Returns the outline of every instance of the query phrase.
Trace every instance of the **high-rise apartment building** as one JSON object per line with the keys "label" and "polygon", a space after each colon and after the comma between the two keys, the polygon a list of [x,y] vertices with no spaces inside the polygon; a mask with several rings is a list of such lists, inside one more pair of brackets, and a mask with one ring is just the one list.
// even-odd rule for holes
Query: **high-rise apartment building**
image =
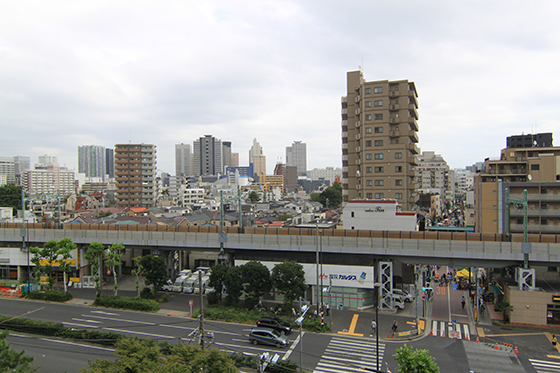
{"label": "high-rise apartment building", "polygon": [[331,167],[327,167],[323,169],[316,168],[310,171],[309,172],[309,177],[312,181],[323,179],[331,185],[337,178],[340,179],[342,178],[342,169],[338,167],[337,168]]}
{"label": "high-rise apartment building", "polygon": [[249,152],[249,163],[253,165],[254,176],[266,175],[266,158],[264,154],[261,146],[259,142],[255,139],[253,139],[253,144]]}
{"label": "high-rise apartment building", "polygon": [[15,166],[14,157],[0,157],[0,175],[5,175],[7,184],[15,184]]}
{"label": "high-rise apartment building", "polygon": [[38,163],[40,167],[46,167],[58,165],[57,156],[44,154],[46,155],[38,156]]}
{"label": "high-rise apartment building", "polygon": [[193,146],[194,149],[193,154],[193,176],[203,176],[223,174],[222,151],[222,142],[210,135],[206,135],[194,141]]}
{"label": "high-rise apartment building", "polygon": [[60,190],[60,196],[63,197],[75,193],[76,189],[75,182],[75,176],[74,171],[70,171],[57,165],[55,166],[48,166],[47,168],[24,171],[21,176],[21,180],[22,186],[28,195],[46,195],[55,196]]}
{"label": "high-rise apartment building", "polygon": [[104,178],[106,174],[106,156],[105,147],[96,145],[87,145],[83,146],[78,146],[78,172],[83,174],[87,177]]}
{"label": "high-rise apartment building", "polygon": [[453,190],[454,184],[454,178],[450,180],[450,169],[447,163],[442,156],[432,151],[424,151],[418,158],[417,174],[418,184],[418,191],[422,193],[434,193],[439,194],[443,197],[447,190]]}
{"label": "high-rise apartment building", "polygon": [[345,202],[355,199],[397,199],[405,210],[413,210],[417,198],[416,193],[417,186],[415,178],[416,174],[415,167],[419,164],[416,156],[420,151],[418,147],[418,102],[415,84],[407,80],[391,81],[386,80],[366,82],[361,71],[347,72],[347,95],[342,97],[342,168],[343,198]]}
{"label": "high-rise apartment building", "polygon": [[114,150],[111,148],[105,148],[106,173],[110,179],[114,179],[115,178],[114,157]]}
{"label": "high-rise apartment building", "polygon": [[116,198],[118,206],[132,207],[137,206],[149,207],[155,205],[156,197],[156,146],[149,144],[115,144],[116,192]]}
{"label": "high-rise apartment building", "polygon": [[175,145],[175,162],[176,167],[175,176],[190,176],[192,173],[192,153],[190,144],[185,144],[181,143]]}
{"label": "high-rise apartment building", "polygon": [[15,156],[14,159],[15,171],[16,179],[25,171],[30,169],[30,157],[28,156]]}
{"label": "high-rise apartment building", "polygon": [[301,141],[294,141],[292,145],[286,148],[286,165],[291,165],[297,167],[297,172],[298,176],[307,176],[307,165],[306,144]]}

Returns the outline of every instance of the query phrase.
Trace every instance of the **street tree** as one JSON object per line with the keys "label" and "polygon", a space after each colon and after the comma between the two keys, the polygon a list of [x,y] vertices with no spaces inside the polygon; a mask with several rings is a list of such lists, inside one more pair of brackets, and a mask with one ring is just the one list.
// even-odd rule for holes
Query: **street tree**
{"label": "street tree", "polygon": [[260,199],[259,195],[254,191],[253,191],[249,193],[248,197],[251,203],[253,204],[257,203]]}
{"label": "street tree", "polygon": [[331,208],[335,209],[339,207],[342,202],[342,186],[336,181],[332,186],[326,189],[321,193],[319,197],[319,201],[324,207]]}
{"label": "street tree", "polygon": [[140,264],[144,269],[144,273],[145,281],[146,285],[153,285],[152,291],[155,297],[157,295],[157,291],[167,282],[168,278],[168,270],[165,261],[161,256],[155,255],[148,255],[141,258]]}
{"label": "street tree", "polygon": [[108,247],[106,251],[106,264],[111,271],[113,275],[114,281],[114,296],[117,296],[118,286],[116,269],[122,265],[121,259],[125,249],[124,244],[117,243]]}
{"label": "street tree", "polygon": [[413,349],[412,345],[409,348],[406,344],[402,347],[397,348],[395,353],[393,356],[398,365],[398,373],[438,373],[440,370],[436,363],[434,358],[429,355],[429,351],[425,349]]}
{"label": "street tree", "polygon": [[272,271],[272,277],[271,275],[272,284],[277,291],[284,295],[285,308],[289,309],[293,308],[294,301],[300,297],[303,296],[307,288],[305,277],[305,273],[302,265],[294,261],[284,261],[283,263],[275,265]]}
{"label": "street tree", "polygon": [[249,303],[256,304],[265,293],[271,290],[270,272],[268,268],[258,261],[250,261],[241,266],[242,272],[242,276],[244,287],[244,291],[248,299]]}
{"label": "street tree", "polygon": [[21,199],[22,191],[22,186],[16,186],[12,184],[9,184],[4,186],[0,186],[0,206],[5,207],[12,207],[14,212],[15,211],[22,208],[22,197]]}
{"label": "street tree", "polygon": [[140,287],[139,285],[140,279],[144,274],[145,269],[141,263],[141,261],[142,257],[138,257],[132,258],[133,262],[135,263],[137,267],[131,271],[131,274],[136,277],[136,290],[138,298],[140,298],[141,293],[140,292]]}
{"label": "street tree", "polygon": [[218,264],[214,266],[213,265],[209,280],[209,285],[214,289],[218,302],[221,302],[223,290],[224,290],[224,285],[226,281],[226,277],[228,269],[228,266],[222,264]]}
{"label": "street tree", "polygon": [[58,261],[59,266],[59,270],[63,272],[64,286],[64,292],[67,293],[67,285],[68,281],[67,277],[71,270],[71,265],[70,260],[72,257],[72,251],[76,249],[76,245],[68,238],[64,238],[58,242],[58,250],[59,257]]}
{"label": "street tree", "polygon": [[495,310],[499,312],[500,311],[504,312],[503,313],[503,318],[505,323],[509,323],[509,313],[514,311],[514,307],[508,302],[504,301],[501,301],[496,305]]}
{"label": "street tree", "polygon": [[34,358],[29,356],[25,355],[25,351],[18,352],[13,350],[6,339],[9,334],[7,330],[0,333],[0,373],[14,372],[19,373],[26,373],[37,372],[38,369],[33,367],[33,362]]}
{"label": "street tree", "polygon": [[92,242],[87,249],[85,257],[92,270],[92,275],[94,279],[96,294],[96,298],[99,298],[101,295],[101,280],[102,278],[100,273],[102,258],[105,248],[103,244],[98,242]]}
{"label": "street tree", "polygon": [[48,290],[52,290],[53,286],[56,281],[55,277],[53,275],[54,271],[54,267],[59,256],[59,242],[52,240],[45,243],[42,248],[36,247],[31,247],[30,252],[35,255],[30,260],[35,266],[35,278],[39,279],[42,273],[46,274],[47,278],[47,286]]}
{"label": "street tree", "polygon": [[243,291],[243,286],[242,269],[238,266],[233,266],[228,268],[225,278],[224,286],[226,287],[226,300],[228,304],[233,305],[237,305],[240,297]]}

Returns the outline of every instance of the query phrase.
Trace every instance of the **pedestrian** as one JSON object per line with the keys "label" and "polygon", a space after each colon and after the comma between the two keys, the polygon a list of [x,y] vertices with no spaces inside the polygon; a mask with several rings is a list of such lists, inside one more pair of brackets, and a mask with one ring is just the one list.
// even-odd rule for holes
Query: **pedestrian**
{"label": "pedestrian", "polygon": [[552,337],[551,342],[554,349],[556,349],[557,341],[557,337],[556,339],[555,335],[552,335]]}
{"label": "pedestrian", "polygon": [[375,334],[375,331],[377,327],[377,324],[375,320],[374,319],[371,323],[372,331],[372,335]]}
{"label": "pedestrian", "polygon": [[343,303],[340,303],[340,308],[338,309],[343,310]]}
{"label": "pedestrian", "polygon": [[392,336],[396,333],[398,332],[398,322],[395,318],[392,325]]}
{"label": "pedestrian", "polygon": [[329,316],[330,307],[329,304],[326,304],[326,315]]}
{"label": "pedestrian", "polygon": [[466,303],[464,296],[462,296],[461,305],[462,305],[462,309],[466,308],[465,307],[465,303]]}

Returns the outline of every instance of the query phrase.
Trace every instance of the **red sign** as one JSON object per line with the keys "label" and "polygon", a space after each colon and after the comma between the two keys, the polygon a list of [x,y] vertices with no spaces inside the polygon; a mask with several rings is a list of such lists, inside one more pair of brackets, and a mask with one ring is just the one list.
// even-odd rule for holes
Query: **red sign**
{"label": "red sign", "polygon": [[193,306],[193,302],[194,304],[193,300],[189,300],[189,306]]}
{"label": "red sign", "polygon": [[107,271],[107,275],[111,275],[109,274],[111,273],[109,269]]}

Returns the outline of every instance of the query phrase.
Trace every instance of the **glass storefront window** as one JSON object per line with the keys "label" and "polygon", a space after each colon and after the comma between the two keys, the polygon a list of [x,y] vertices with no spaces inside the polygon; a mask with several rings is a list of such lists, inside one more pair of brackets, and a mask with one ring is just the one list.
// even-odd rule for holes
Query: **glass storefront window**
{"label": "glass storefront window", "polygon": [[556,325],[560,325],[560,304],[548,304],[547,307],[547,324]]}

